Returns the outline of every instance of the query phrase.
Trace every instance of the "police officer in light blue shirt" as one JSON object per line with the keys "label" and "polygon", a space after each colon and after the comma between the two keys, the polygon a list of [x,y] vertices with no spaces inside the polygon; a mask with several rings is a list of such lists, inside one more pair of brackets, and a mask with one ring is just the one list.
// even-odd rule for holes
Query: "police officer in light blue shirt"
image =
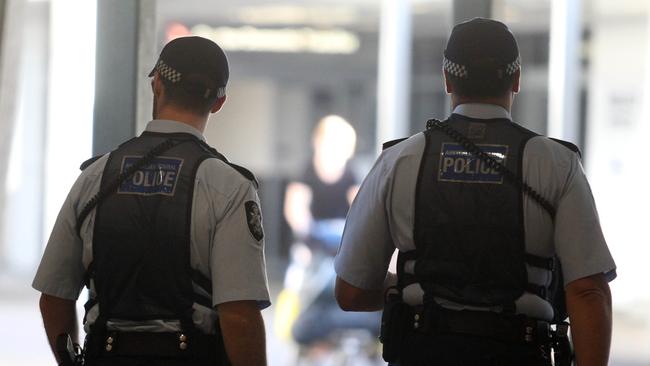
{"label": "police officer in light blue shirt", "polygon": [[[385,360],[402,365],[551,365],[551,352],[555,352],[555,364],[569,364],[571,357],[565,335],[567,314],[571,324],[571,335],[578,365],[607,365],[611,333],[611,297],[608,284],[616,275],[616,269],[601,230],[595,205],[580,159],[580,152],[574,145],[535,134],[512,122],[510,112],[514,96],[519,91],[521,62],[515,37],[503,23],[479,18],[455,26],[450,36],[443,63],[447,92],[451,94],[453,113],[446,121],[430,121],[427,131],[387,146],[366,178],[350,210],[335,266],[338,275],[336,296],[341,308],[351,311],[374,311],[384,309],[382,336]],[[387,272],[394,250],[398,249],[397,274]]]}
{"label": "police officer in light blue shirt", "polygon": [[82,164],[83,171],[73,186],[58,216],[32,286],[42,293],[40,304],[47,336],[54,349],[58,334],[67,333],[78,343],[75,303],[84,284],[90,289],[83,326],[86,331],[85,360],[88,365],[159,365],[266,365],[264,324],[259,310],[270,305],[264,254],[264,237],[256,180],[249,171],[232,163],[205,142],[203,134],[209,115],[220,110],[225,101],[225,88],[228,78],[228,66],[225,54],[214,42],[198,37],[184,37],[168,42],[151,74],[154,99],[154,118],[139,137],[127,141],[111,153]]}

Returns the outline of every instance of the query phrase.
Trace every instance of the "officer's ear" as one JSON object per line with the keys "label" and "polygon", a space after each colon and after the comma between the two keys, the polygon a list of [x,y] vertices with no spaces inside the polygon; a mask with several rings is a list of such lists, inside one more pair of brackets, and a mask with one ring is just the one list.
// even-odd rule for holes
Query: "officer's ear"
{"label": "officer's ear", "polygon": [[521,68],[520,68],[514,73],[513,78],[512,92],[516,94],[519,93],[520,89],[520,82],[521,72]]}
{"label": "officer's ear", "polygon": [[163,92],[164,88],[162,81],[160,78],[160,75],[157,71],[153,76],[152,80],[151,81],[152,91],[155,96],[158,96]]}
{"label": "officer's ear", "polygon": [[224,104],[226,100],[226,96],[224,94],[224,96],[217,98],[210,111],[210,113],[215,113],[217,112],[221,109]]}
{"label": "officer's ear", "polygon": [[447,94],[452,94],[453,92],[453,87],[449,79],[448,73],[445,71],[443,71],[444,78],[445,88]]}

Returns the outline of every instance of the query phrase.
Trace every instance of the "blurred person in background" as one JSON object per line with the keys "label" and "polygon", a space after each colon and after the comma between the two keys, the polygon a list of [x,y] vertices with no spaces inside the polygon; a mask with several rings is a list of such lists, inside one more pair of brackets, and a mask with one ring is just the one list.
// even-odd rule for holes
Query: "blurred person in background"
{"label": "blurred person in background", "polygon": [[[415,365],[568,365],[572,363],[565,318],[569,318],[577,365],[602,366],[607,364],[611,338],[612,306],[608,282],[616,278],[616,267],[602,233],[594,200],[580,160],[580,150],[571,143],[541,136],[513,122],[510,113],[515,95],[520,89],[521,63],[517,42],[505,24],[489,19],[477,18],[454,26],[444,52],[443,66],[446,90],[451,96],[453,113],[446,121],[429,120],[425,132],[388,143],[362,185],[349,213],[335,267],[337,272],[336,297],[342,308],[349,311],[376,311],[384,308],[381,335],[385,360],[400,366]],[[396,274],[387,271],[395,248],[399,251]]]}
{"label": "blurred person in background", "polygon": [[333,269],[333,257],[338,249],[348,209],[358,190],[358,184],[349,163],[354,153],[356,142],[356,133],[353,127],[341,116],[331,115],[321,119],[315,128],[312,136],[313,154],[299,180],[290,182],[287,187],[284,206],[285,217],[291,228],[295,239],[290,249],[291,262],[285,276],[284,289],[278,298],[276,323],[280,334],[285,337],[291,335],[296,342],[305,349],[319,344],[324,345],[331,342],[333,336],[340,335],[343,331],[356,329],[365,330],[375,338],[378,334],[380,318],[378,314],[352,314],[341,311],[335,301],[334,294],[335,273]]}
{"label": "blurred person in background", "polygon": [[[84,285],[89,288],[89,300],[85,305],[84,328],[87,334],[83,354],[87,365],[266,365],[265,331],[260,309],[270,305],[264,255],[264,237],[255,177],[246,169],[233,164],[207,144],[203,135],[210,114],[218,112],[225,102],[229,70],[226,56],[217,44],[202,37],[182,37],[167,43],[150,75],[153,98],[153,119],[141,135],[126,142],[111,153],[86,161],[58,216],[32,286],[41,292],[40,307],[48,339],[54,351],[61,334],[69,334],[71,342],[78,343],[76,301]],[[62,364],[76,357],[72,354],[54,352],[57,359]]]}

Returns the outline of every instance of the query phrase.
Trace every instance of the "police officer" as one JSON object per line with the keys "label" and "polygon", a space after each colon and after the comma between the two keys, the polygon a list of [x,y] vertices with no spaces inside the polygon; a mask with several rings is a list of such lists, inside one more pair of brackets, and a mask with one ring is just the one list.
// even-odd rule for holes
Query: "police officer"
{"label": "police officer", "polygon": [[232,163],[205,142],[203,134],[210,114],[218,112],[226,100],[225,89],[229,74],[226,56],[216,43],[201,37],[182,37],[166,44],[150,75],[153,94],[153,118],[141,135],[126,142],[110,153],[82,164],[83,171],[72,188],[58,216],[32,286],[41,292],[40,306],[46,332],[53,350],[59,334],[68,333],[77,341],[75,302],[84,284],[89,287],[89,300],[85,306],[84,329],[88,333],[84,348],[86,363],[90,365],[138,364],[147,365],[266,365],[264,324],[259,310],[270,305],[264,255],[264,235],[255,178],[249,171]]}
{"label": "police officer", "polygon": [[[520,89],[520,58],[515,37],[505,25],[493,20],[478,18],[454,26],[446,47],[443,62],[446,90],[451,96],[453,112],[446,121],[430,120],[426,131],[386,147],[365,180],[349,212],[341,246],[335,262],[337,276],[336,298],[343,309],[351,311],[384,310],[382,337],[385,359],[399,365],[551,365],[551,352],[555,352],[555,364],[569,364],[571,357],[566,336],[566,309],[571,323],[571,335],[578,365],[607,365],[611,333],[611,297],[608,284],[615,276],[615,265],[602,234],[594,201],[575,145],[535,134],[513,122],[510,113],[514,96]],[[399,250],[396,275],[387,271],[394,249]]]}

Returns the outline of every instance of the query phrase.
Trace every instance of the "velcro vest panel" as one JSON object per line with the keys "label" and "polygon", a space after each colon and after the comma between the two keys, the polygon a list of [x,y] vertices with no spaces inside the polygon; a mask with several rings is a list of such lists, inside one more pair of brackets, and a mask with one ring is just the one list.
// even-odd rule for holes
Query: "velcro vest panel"
{"label": "velcro vest panel", "polygon": [[194,301],[192,282],[193,271],[190,266],[190,224],[195,176],[200,163],[207,158],[220,157],[218,153],[209,151],[204,143],[190,134],[164,134],[145,132],[139,137],[128,141],[110,154],[102,177],[101,186],[102,190],[156,145],[170,138],[174,140],[175,146],[155,158],[120,184],[119,188],[98,205],[94,225],[92,274],[98,296],[100,315],[103,319],[122,319],[137,320],[160,319],[177,319],[186,324],[191,323],[192,305]]}
{"label": "velcro vest panel", "polygon": [[[522,194],[519,188],[504,179],[502,175],[471,154],[461,145],[440,131],[430,129],[425,132],[426,144],[417,181],[414,233],[416,249],[415,280],[420,283],[425,292],[425,296],[437,296],[461,303],[480,306],[502,305],[509,308],[525,290],[528,282],[526,270]],[[480,148],[520,177],[522,173],[522,158],[526,141],[537,135],[506,119],[474,120],[453,114],[449,121],[452,127],[469,138]]]}

